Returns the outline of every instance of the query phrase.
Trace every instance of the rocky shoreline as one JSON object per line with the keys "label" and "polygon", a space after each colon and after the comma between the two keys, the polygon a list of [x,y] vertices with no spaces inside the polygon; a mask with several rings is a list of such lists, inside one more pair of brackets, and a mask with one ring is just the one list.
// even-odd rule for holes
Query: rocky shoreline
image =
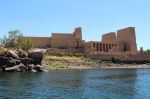
{"label": "rocky shoreline", "polygon": [[36,50],[31,51],[27,53],[26,53],[22,51],[10,50],[5,51],[7,52],[6,54],[2,55],[0,55],[0,70],[3,72],[24,72],[28,71],[37,72],[42,72],[46,70],[42,65],[41,63],[43,59],[43,52]]}
{"label": "rocky shoreline", "polygon": [[[55,60],[51,61],[46,63],[45,62],[43,66],[48,69],[50,70],[53,69],[51,70],[57,69],[55,70],[62,69],[121,69],[136,68],[150,68],[150,64],[128,64],[118,63],[120,64],[115,63],[111,63],[103,62],[99,63],[91,62],[78,62],[74,61],[62,60],[64,61],[60,60],[62,61],[58,60]],[[51,68],[51,64],[52,65],[55,64],[62,66],[61,68],[56,68],[58,67],[54,68]],[[67,68],[64,68],[63,65],[67,66]]]}
{"label": "rocky shoreline", "polygon": [[[35,72],[41,72],[49,70],[67,69],[120,69],[137,68],[150,68],[150,64],[149,63],[143,64],[138,64],[134,63],[132,64],[118,63],[114,63],[107,61],[96,61],[90,60],[86,61],[79,58],[76,58],[79,60],[75,60],[72,56],[71,58],[70,56],[71,60],[67,59],[61,60],[58,59],[58,57],[57,55],[55,59],[46,58],[49,60],[47,62],[44,58],[44,56],[43,51],[38,49],[34,49],[34,50],[27,52],[29,53],[24,53],[23,51],[17,50],[7,50],[7,54],[1,55],[0,56],[0,71],[5,72],[24,72],[28,71]],[[65,57],[60,57],[63,58]]]}

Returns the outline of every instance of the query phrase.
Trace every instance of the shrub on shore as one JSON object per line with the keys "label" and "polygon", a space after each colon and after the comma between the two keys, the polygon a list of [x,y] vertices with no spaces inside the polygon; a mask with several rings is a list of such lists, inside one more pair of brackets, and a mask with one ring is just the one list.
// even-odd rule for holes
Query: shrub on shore
{"label": "shrub on shore", "polygon": [[20,42],[19,47],[20,48],[25,51],[27,51],[33,48],[33,44],[31,39],[22,38],[24,39]]}
{"label": "shrub on shore", "polygon": [[8,52],[7,50],[6,50],[2,47],[0,47],[0,56],[7,56]]}
{"label": "shrub on shore", "polygon": [[33,45],[31,40],[29,39],[23,38],[22,36],[22,32],[21,34],[20,30],[13,30],[15,31],[10,31],[8,32],[8,36],[7,38],[5,34],[2,39],[1,37],[0,40],[0,45],[6,48],[17,49],[21,48],[22,50],[27,51],[33,48]]}
{"label": "shrub on shore", "polygon": [[69,67],[65,64],[63,64],[51,63],[50,65],[49,63],[49,68],[50,68],[63,69],[67,69]]}
{"label": "shrub on shore", "polygon": [[86,55],[82,53],[60,53],[60,57],[68,56],[69,57],[86,57]]}

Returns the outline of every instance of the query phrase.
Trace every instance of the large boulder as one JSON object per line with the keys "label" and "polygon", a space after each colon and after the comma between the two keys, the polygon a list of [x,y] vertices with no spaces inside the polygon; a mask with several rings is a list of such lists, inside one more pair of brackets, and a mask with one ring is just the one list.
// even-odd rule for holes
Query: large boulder
{"label": "large boulder", "polygon": [[18,55],[19,57],[19,52],[17,50],[12,50]]}
{"label": "large boulder", "polygon": [[26,71],[26,66],[22,64],[18,64],[20,65],[16,65],[12,67],[3,67],[2,70],[4,72],[22,72]]}
{"label": "large boulder", "polygon": [[19,54],[20,59],[21,58],[25,58],[28,57],[28,53],[25,51],[20,51]]}
{"label": "large boulder", "polygon": [[7,52],[8,52],[6,48],[2,47],[0,47],[0,56],[7,56]]}
{"label": "large boulder", "polygon": [[32,68],[38,72],[43,72],[44,70],[42,69],[44,69],[41,65],[37,65]]}
{"label": "large boulder", "polygon": [[28,65],[33,63],[33,60],[30,58],[19,58],[16,60],[20,60],[22,64],[24,64],[25,66],[29,66]]}
{"label": "large boulder", "polygon": [[33,59],[33,64],[35,65],[39,64],[40,66],[43,59],[43,52],[39,50],[33,50],[29,52],[28,55],[29,58]]}
{"label": "large boulder", "polygon": [[9,58],[2,56],[0,56],[0,66],[8,65],[7,64],[7,63],[9,60]]}
{"label": "large boulder", "polygon": [[14,60],[10,60],[7,62],[7,66],[5,67],[12,67],[16,65],[16,61]]}
{"label": "large boulder", "polygon": [[14,61],[16,65],[18,65],[22,62],[21,61],[17,59],[13,59],[12,57],[8,58],[11,60],[8,61]]}
{"label": "large boulder", "polygon": [[29,71],[33,70],[34,66],[33,64],[29,64],[29,65],[25,67],[27,67],[27,71]]}
{"label": "large boulder", "polygon": [[8,57],[13,57],[11,58],[17,59],[18,57],[18,56],[15,51],[11,50],[9,50],[8,53]]}

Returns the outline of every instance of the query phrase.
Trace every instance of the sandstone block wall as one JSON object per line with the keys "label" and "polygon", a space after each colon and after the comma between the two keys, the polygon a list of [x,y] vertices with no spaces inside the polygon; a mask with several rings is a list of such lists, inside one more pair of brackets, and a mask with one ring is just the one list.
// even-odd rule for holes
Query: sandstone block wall
{"label": "sandstone block wall", "polygon": [[136,54],[131,54],[126,57],[119,62],[131,63],[135,63],[133,62],[138,63],[150,62],[150,54],[138,53]]}
{"label": "sandstone block wall", "polygon": [[34,47],[39,48],[44,48],[52,46],[50,45],[51,43],[51,38],[49,37],[25,37],[23,38],[31,39]]}
{"label": "sandstone block wall", "polygon": [[122,46],[120,47],[118,47],[119,52],[120,51],[124,51],[122,52],[126,51],[130,51],[137,52],[137,47],[136,42],[135,31],[134,27],[127,27],[129,28],[125,28],[117,31],[117,40],[118,46]]}
{"label": "sandstone block wall", "polygon": [[76,27],[73,33],[52,33],[52,37],[23,37],[26,38],[31,39],[33,43],[34,47],[42,48],[40,47],[44,48],[48,47],[52,48],[63,49],[67,49],[72,48],[77,49],[82,48],[83,50],[85,40],[84,42],[82,39],[82,32],[81,27],[78,27],[77,29]]}
{"label": "sandstone block wall", "polygon": [[54,48],[58,48],[59,50],[59,48],[63,49],[74,48],[83,48],[84,41],[82,39],[82,31],[80,27],[79,28],[75,28],[74,32],[71,34],[70,34],[62,33],[64,34],[60,33],[52,33],[51,43],[51,47]]}
{"label": "sandstone block wall", "polygon": [[102,42],[109,43],[116,43],[116,33],[114,32],[109,32],[111,33],[103,34],[102,37]]}
{"label": "sandstone block wall", "polygon": [[80,38],[78,39],[82,40],[82,32],[81,27],[77,27],[79,28],[75,28],[74,33],[73,33],[75,38]]}
{"label": "sandstone block wall", "polygon": [[74,37],[72,34],[64,34],[56,33],[52,33],[51,43],[51,47],[54,48],[65,48],[65,49],[69,47],[69,41],[70,41],[75,38]]}
{"label": "sandstone block wall", "polygon": [[98,59],[104,61],[109,61],[113,59],[111,58],[115,58],[115,60],[119,60],[125,57],[122,55],[87,55],[87,57],[94,59]]}
{"label": "sandstone block wall", "polygon": [[[117,31],[117,38],[115,32],[112,32],[102,35],[102,41],[94,41],[86,42],[82,40],[82,31],[80,27],[77,28],[76,27],[73,33],[52,33],[52,37],[24,37],[30,39],[33,41],[33,45],[36,47],[40,48],[44,48],[48,47],[53,48],[48,50],[50,53],[62,53],[60,52],[69,53],[69,52],[72,53],[83,52],[88,55],[88,54],[93,55],[95,55],[91,57],[95,58],[94,57],[98,58],[98,55],[100,59],[104,58],[104,60],[106,60],[110,59],[112,56],[110,55],[117,55],[116,58],[119,59],[119,57],[125,56],[127,56],[121,53],[126,53],[130,52],[130,54],[132,53],[136,53],[137,51],[136,39],[135,35],[135,31],[133,27],[130,27],[123,29]],[[50,52],[51,50],[52,52]],[[119,55],[121,56],[118,56]],[[108,57],[109,55],[109,58]]]}
{"label": "sandstone block wall", "polygon": [[59,49],[51,48],[47,48],[47,52],[51,54],[65,53],[83,53],[83,49],[82,48],[76,49]]}

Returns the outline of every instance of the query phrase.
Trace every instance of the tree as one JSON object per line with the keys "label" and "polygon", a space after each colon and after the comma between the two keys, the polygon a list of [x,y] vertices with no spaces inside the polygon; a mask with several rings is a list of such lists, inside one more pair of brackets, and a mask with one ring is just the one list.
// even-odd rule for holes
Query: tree
{"label": "tree", "polygon": [[19,45],[22,50],[27,51],[33,48],[33,44],[31,39],[23,38],[20,44]]}
{"label": "tree", "polygon": [[8,47],[15,48],[16,48],[20,45],[18,45],[18,40],[19,36],[22,36],[22,32],[21,34],[20,30],[16,30],[12,31],[7,32],[9,33],[8,42]]}
{"label": "tree", "polygon": [[9,46],[8,45],[8,37],[7,39],[6,35],[4,35],[3,38],[0,39],[0,45],[4,46],[5,47]]}
{"label": "tree", "polygon": [[1,45],[5,47],[14,48],[18,48],[19,44],[18,46],[18,40],[19,36],[22,36],[22,34],[19,30],[15,30],[13,31],[9,31],[8,34],[8,39],[5,34],[4,36],[0,41]]}
{"label": "tree", "polygon": [[0,45],[1,45],[8,48],[21,48],[23,50],[27,51],[33,48],[32,40],[31,39],[27,39],[23,37],[21,32],[19,30],[15,30],[13,31],[9,31],[8,34],[8,39],[5,34],[4,36],[1,40],[0,38]]}

